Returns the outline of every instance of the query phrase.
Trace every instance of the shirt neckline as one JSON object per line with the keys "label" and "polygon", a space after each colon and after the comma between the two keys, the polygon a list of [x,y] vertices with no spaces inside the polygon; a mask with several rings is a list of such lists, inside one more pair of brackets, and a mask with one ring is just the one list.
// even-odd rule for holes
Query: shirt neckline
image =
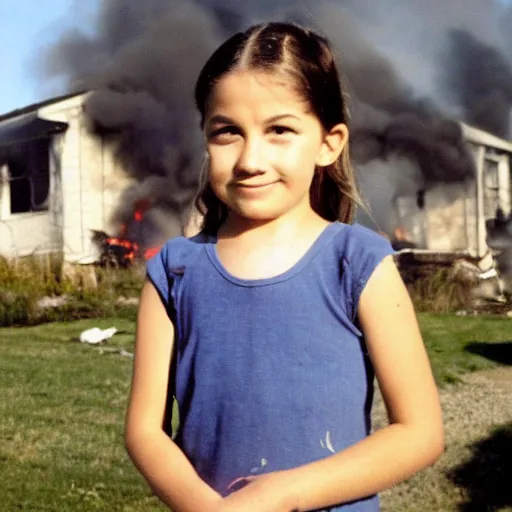
{"label": "shirt neckline", "polygon": [[211,262],[219,273],[227,280],[239,286],[252,287],[265,286],[281,282],[290,279],[302,270],[315,256],[320,250],[334,235],[337,230],[335,228],[344,224],[337,221],[329,224],[324,228],[304,254],[292,267],[280,274],[266,278],[252,279],[245,279],[239,278],[231,274],[224,266],[221,262],[218,256],[216,246],[217,241],[216,237],[211,237],[206,244],[206,251]]}

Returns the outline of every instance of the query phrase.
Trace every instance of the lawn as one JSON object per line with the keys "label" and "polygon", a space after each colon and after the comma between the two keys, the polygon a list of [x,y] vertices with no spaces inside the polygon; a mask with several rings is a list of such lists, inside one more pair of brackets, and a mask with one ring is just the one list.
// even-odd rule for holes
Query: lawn
{"label": "lawn", "polygon": [[[0,470],[2,477],[0,491],[0,509],[7,511],[104,511],[147,512],[164,510],[132,466],[125,452],[122,437],[122,427],[131,371],[132,359],[103,349],[78,343],[77,338],[81,331],[92,326],[116,327],[120,330],[104,348],[123,348],[129,351],[133,349],[134,321],[123,317],[49,324],[28,328],[0,328],[0,390],[2,397],[0,404]],[[467,372],[510,364],[510,345],[512,341],[512,320],[500,318],[463,317],[420,314],[420,323],[438,384],[444,389],[456,388],[461,376]],[[417,492],[409,498],[419,503],[428,501],[429,497]],[[422,509],[404,505],[394,511]]]}
{"label": "lawn", "polygon": [[512,319],[496,316],[483,317],[479,316],[460,317],[448,314],[433,314],[421,313],[419,317],[420,325],[429,356],[437,383],[442,387],[449,383],[458,382],[463,374],[474,371],[488,369],[501,365],[512,365]]}
{"label": "lawn", "polygon": [[135,323],[125,319],[116,318],[48,324],[31,328],[6,328],[0,330],[0,390],[2,397],[0,416],[0,471],[2,475],[0,490],[0,511],[49,511],[164,511],[130,463],[123,446],[122,425],[131,372],[132,359],[113,353],[101,353],[98,348],[78,343],[76,339],[82,330],[97,325],[104,328],[115,325],[120,331],[108,346],[132,349]]}

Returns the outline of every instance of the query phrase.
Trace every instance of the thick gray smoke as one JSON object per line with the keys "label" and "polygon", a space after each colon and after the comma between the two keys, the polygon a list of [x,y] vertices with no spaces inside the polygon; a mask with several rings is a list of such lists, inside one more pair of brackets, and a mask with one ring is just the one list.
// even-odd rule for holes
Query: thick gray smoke
{"label": "thick gray smoke", "polygon": [[512,9],[495,0],[389,0],[385,2],[370,0],[262,0],[258,2],[243,2],[239,0],[103,0],[93,37],[78,33],[69,33],[49,54],[46,69],[48,75],[66,74],[71,88],[95,90],[86,110],[94,130],[111,136],[123,164],[142,184],[129,192],[131,199],[146,193],[162,208],[176,213],[190,200],[197,183],[202,152],[200,135],[192,102],[193,86],[198,71],[215,46],[227,36],[253,23],[275,19],[296,21],[309,25],[328,37],[337,51],[353,105],[353,153],[360,166],[365,192],[383,229],[389,230],[385,212],[394,196],[415,191],[435,182],[461,180],[472,173],[472,162],[463,143],[459,126],[453,119],[462,119],[502,136],[508,135],[510,126],[512,37],[507,20],[512,20]]}
{"label": "thick gray smoke", "polygon": [[512,69],[509,61],[495,48],[478,40],[471,34],[462,30],[454,30],[449,33],[449,46],[445,62],[445,77],[447,88],[454,100],[458,102],[463,109],[469,122],[502,137],[509,137],[509,128],[510,106],[512,102]]}
{"label": "thick gray smoke", "polygon": [[[71,89],[94,91],[85,105],[85,111],[92,131],[101,135],[111,144],[122,167],[137,180],[137,184],[127,190],[117,213],[119,224],[128,225],[133,217],[134,204],[149,197],[151,204],[149,214],[144,217],[144,224],[133,226],[139,233],[129,233],[145,246],[152,243],[151,236],[158,237],[156,222],[164,211],[169,218],[179,219],[196,191],[203,152],[198,120],[192,101],[193,85],[202,65],[221,38],[212,14],[190,2],[155,0],[143,2],[124,0],[108,0],[102,4],[94,37],[89,37],[76,33],[69,33],[48,55],[47,71],[50,75],[63,74],[68,77]],[[166,235],[176,235],[181,228],[174,222]]]}

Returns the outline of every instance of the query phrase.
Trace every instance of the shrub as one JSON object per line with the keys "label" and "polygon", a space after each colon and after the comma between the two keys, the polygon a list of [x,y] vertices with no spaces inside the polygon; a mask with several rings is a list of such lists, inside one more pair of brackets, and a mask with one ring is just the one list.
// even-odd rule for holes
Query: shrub
{"label": "shrub", "polygon": [[414,304],[418,311],[425,311],[439,313],[451,312],[462,309],[468,309],[472,307],[473,300],[472,293],[472,283],[460,279],[455,273],[452,268],[447,268],[443,267],[436,270],[430,274],[417,279],[413,282],[408,284],[408,289]]}
{"label": "shrub", "polygon": [[[138,264],[128,268],[114,268],[88,267],[89,274],[93,274],[96,285],[92,287],[86,284],[83,279],[74,279],[64,276],[61,270],[63,259],[61,255],[47,255],[8,260],[0,255],[0,326],[31,325],[49,321],[99,317],[121,313],[132,317],[135,313],[136,305],[128,306],[118,300],[122,297],[127,298],[138,296],[143,282],[145,265]],[[61,299],[54,308],[43,304],[42,299],[48,297]]]}

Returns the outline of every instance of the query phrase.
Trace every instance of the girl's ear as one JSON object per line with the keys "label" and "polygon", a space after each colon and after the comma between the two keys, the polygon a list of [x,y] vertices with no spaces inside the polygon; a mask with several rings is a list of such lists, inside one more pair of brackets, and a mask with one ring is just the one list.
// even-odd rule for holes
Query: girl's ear
{"label": "girl's ear", "polygon": [[330,165],[336,161],[348,141],[349,135],[347,125],[340,123],[331,128],[329,132],[325,133],[322,145],[316,162],[316,166],[323,167]]}

